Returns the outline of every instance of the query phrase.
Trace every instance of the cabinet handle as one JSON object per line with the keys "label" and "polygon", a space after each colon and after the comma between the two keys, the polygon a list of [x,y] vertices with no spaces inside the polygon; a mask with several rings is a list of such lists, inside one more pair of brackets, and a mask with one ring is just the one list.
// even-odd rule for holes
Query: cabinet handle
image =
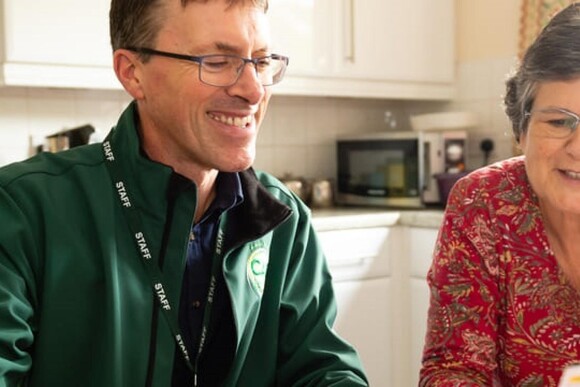
{"label": "cabinet handle", "polygon": [[361,257],[357,257],[349,259],[339,259],[327,260],[328,264],[330,268],[349,267],[357,266],[358,267],[363,266],[369,263],[369,261],[377,260],[380,259],[376,256],[365,256]]}
{"label": "cabinet handle", "polygon": [[[432,145],[431,141],[427,140],[423,142],[423,149],[424,151],[422,163],[423,163],[423,173],[421,177],[423,185],[423,191],[429,191],[433,188],[431,187],[432,177],[431,179],[432,174],[431,170],[436,166],[431,165],[433,158],[431,154],[433,150],[431,145]],[[418,168],[421,170],[421,167]]]}
{"label": "cabinet handle", "polygon": [[344,33],[344,44],[345,60],[354,64],[355,60],[355,51],[354,32],[355,26],[354,11],[355,13],[354,4],[354,0],[347,0],[343,3],[344,5],[344,24],[345,28]]}

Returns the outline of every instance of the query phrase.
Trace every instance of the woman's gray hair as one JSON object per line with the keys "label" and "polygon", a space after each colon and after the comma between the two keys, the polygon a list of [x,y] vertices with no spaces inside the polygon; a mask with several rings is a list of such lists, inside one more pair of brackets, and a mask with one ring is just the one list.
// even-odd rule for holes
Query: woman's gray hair
{"label": "woman's gray hair", "polygon": [[573,3],[555,15],[545,27],[527,50],[516,73],[506,81],[506,94],[504,98],[505,111],[512,124],[512,128],[515,139],[519,142],[520,136],[527,131],[528,119],[527,113],[531,110],[539,83],[547,81],[558,81],[569,80],[580,76],[580,3]]}

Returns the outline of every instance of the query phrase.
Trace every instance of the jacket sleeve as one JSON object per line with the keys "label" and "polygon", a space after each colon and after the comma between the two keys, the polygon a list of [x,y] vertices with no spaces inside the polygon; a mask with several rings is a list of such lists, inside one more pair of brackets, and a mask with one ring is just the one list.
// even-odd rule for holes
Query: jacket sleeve
{"label": "jacket sleeve", "polygon": [[434,259],[427,278],[431,293],[427,331],[419,386],[490,386],[494,385],[498,336],[498,316],[501,301],[497,275],[498,269],[498,255],[494,248],[496,238],[493,234],[489,213],[482,202],[464,207],[463,203],[471,202],[462,195],[469,191],[469,181],[462,181],[452,191],[434,253]]}
{"label": "jacket sleeve", "polygon": [[32,362],[29,352],[33,343],[33,297],[35,286],[31,280],[33,276],[28,257],[30,251],[35,245],[30,233],[30,228],[18,206],[4,190],[0,187],[0,324],[0,387],[11,387],[21,385]]}
{"label": "jacket sleeve", "polygon": [[309,211],[306,212],[297,225],[297,233],[292,250],[292,264],[287,274],[281,309],[280,360],[278,371],[278,380],[283,381],[284,385],[301,386],[368,386],[358,355],[352,346],[339,337],[332,328],[336,317],[336,303],[331,278],[322,249],[310,222]]}

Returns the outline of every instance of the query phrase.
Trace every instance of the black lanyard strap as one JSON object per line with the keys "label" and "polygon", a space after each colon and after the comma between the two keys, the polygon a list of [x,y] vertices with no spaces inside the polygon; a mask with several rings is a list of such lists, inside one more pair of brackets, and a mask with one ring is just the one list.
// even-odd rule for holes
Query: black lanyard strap
{"label": "black lanyard strap", "polygon": [[211,315],[217,282],[223,256],[223,250],[224,232],[220,223],[218,232],[212,265],[212,269],[206,304],[204,311],[202,327],[196,359],[193,366],[179,327],[177,313],[173,311],[173,305],[170,301],[164,287],[163,276],[160,269],[157,265],[147,241],[140,212],[131,200],[130,190],[115,157],[110,133],[103,143],[103,151],[107,162],[106,164],[119,198],[121,206],[124,210],[123,214],[134,237],[134,242],[150,280],[154,294],[157,296],[157,301],[188,367],[194,374],[194,386],[197,386],[198,381],[199,361],[208,338]]}

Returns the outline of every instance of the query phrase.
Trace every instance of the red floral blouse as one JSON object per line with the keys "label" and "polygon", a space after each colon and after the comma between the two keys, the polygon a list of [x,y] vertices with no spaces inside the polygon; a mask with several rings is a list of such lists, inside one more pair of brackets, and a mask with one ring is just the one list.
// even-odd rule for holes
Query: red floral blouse
{"label": "red floral blouse", "polygon": [[564,277],[549,246],[537,200],[527,179],[523,157],[516,157],[478,170],[459,181],[451,192],[428,277],[431,294],[420,386],[557,386],[561,374],[566,365],[580,362],[580,295]]}

